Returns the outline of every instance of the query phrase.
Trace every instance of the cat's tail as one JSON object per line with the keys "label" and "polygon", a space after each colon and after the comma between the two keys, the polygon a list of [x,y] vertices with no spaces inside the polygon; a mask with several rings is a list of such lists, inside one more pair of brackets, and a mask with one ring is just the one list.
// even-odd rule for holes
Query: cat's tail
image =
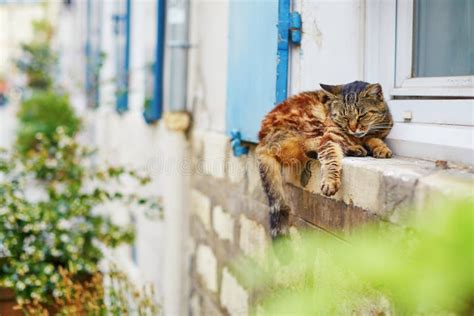
{"label": "cat's tail", "polygon": [[260,176],[264,191],[268,199],[270,208],[269,219],[270,234],[273,240],[288,237],[289,231],[288,223],[290,208],[285,199],[283,189],[283,181],[281,171],[281,165],[273,154],[263,146],[259,146],[256,151]]}

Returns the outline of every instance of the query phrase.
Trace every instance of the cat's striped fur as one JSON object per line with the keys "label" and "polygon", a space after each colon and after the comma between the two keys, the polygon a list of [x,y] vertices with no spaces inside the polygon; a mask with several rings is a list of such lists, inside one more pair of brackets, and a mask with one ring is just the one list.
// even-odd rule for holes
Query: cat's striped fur
{"label": "cat's striped fur", "polygon": [[336,86],[322,85],[323,90],[304,92],[291,97],[275,107],[263,120],[259,134],[260,142],[256,150],[263,188],[268,198],[270,209],[270,229],[272,238],[287,234],[290,209],[283,190],[282,165],[300,169],[302,186],[306,185],[311,175],[308,167],[312,159],[319,159],[321,166],[321,193],[327,196],[335,195],[341,184],[341,160],[344,155],[355,156],[365,156],[369,153],[376,158],[389,158],[393,154],[383,141],[393,125],[391,116],[383,97],[380,85],[357,81],[349,84]]}

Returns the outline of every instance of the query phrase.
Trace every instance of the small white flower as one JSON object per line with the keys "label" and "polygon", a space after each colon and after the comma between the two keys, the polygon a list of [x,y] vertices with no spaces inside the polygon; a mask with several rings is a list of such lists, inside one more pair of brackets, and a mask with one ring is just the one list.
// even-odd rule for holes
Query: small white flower
{"label": "small white flower", "polygon": [[54,168],[58,166],[58,161],[55,159],[46,159],[45,164],[46,167],[50,168]]}
{"label": "small white flower", "polygon": [[64,243],[66,243],[70,242],[70,238],[69,236],[65,234],[61,234],[60,236],[60,240]]}
{"label": "small white flower", "polygon": [[33,235],[31,235],[27,237],[24,240],[24,244],[28,246],[36,240],[36,237]]}
{"label": "small white flower", "polygon": [[6,207],[0,207],[0,216],[6,215],[9,211]]}
{"label": "small white flower", "polygon": [[62,204],[58,206],[58,211],[60,214],[64,214],[67,210],[66,205]]}
{"label": "small white flower", "polygon": [[76,253],[78,250],[79,249],[75,246],[70,244],[66,246],[67,251],[71,252],[72,253]]}
{"label": "small white flower", "polygon": [[54,274],[51,278],[50,280],[54,283],[58,282],[59,280],[59,276],[56,274]]}
{"label": "small white flower", "polygon": [[68,229],[72,228],[72,224],[71,221],[69,221],[65,219],[61,219],[58,223],[57,227],[60,229],[66,230],[70,230]]}
{"label": "small white flower", "polygon": [[44,222],[39,222],[41,223],[37,223],[35,227],[36,228],[41,231],[45,230],[47,228],[47,224]]}
{"label": "small white flower", "polygon": [[16,288],[21,291],[25,289],[26,285],[22,282],[20,281],[16,283]]}
{"label": "small white flower", "polygon": [[36,249],[34,248],[36,247],[31,246],[25,247],[24,245],[23,250],[27,255],[30,255],[34,253]]}
{"label": "small white flower", "polygon": [[4,257],[8,257],[12,255],[11,254],[10,250],[3,245],[4,244],[0,244],[0,258]]}
{"label": "small white flower", "polygon": [[48,265],[44,268],[44,272],[47,274],[51,274],[54,270],[54,267],[52,265]]}

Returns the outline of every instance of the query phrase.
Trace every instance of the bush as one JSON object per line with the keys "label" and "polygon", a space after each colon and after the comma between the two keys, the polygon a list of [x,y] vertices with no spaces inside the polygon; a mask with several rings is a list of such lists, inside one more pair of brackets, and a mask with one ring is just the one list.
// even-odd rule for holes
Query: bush
{"label": "bush", "polygon": [[474,222],[473,201],[448,202],[423,212],[427,216],[421,221],[412,221],[405,227],[389,225],[363,227],[348,238],[347,242],[329,236],[317,235],[308,232],[293,242],[291,261],[289,265],[281,265],[269,255],[263,269],[253,264],[247,264],[242,276],[244,282],[261,292],[259,315],[361,315],[472,315],[474,298],[474,274],[471,269],[474,262]]}
{"label": "bush", "polygon": [[53,137],[58,127],[62,127],[68,136],[74,136],[79,130],[81,125],[79,119],[72,108],[66,95],[61,95],[51,91],[35,91],[31,97],[23,102],[18,114],[19,124],[19,128],[17,136],[17,148],[20,153],[24,155],[33,150],[36,150],[38,143],[37,135],[41,134],[52,142],[52,146],[56,145]]}
{"label": "bush", "polygon": [[100,208],[107,202],[116,202],[135,207],[141,205],[149,210],[161,210],[158,198],[150,198],[124,192],[118,185],[123,177],[133,178],[140,184],[145,184],[150,180],[146,177],[140,176],[134,171],[128,171],[121,167],[109,167],[103,170],[87,167],[85,163],[92,151],[79,145],[74,139],[66,134],[60,126],[50,138],[38,134],[36,138],[36,150],[29,155],[19,160],[15,153],[3,153],[0,157],[0,243],[0,286],[14,288],[20,305],[25,306],[32,304],[52,304],[58,299],[66,295],[60,287],[62,269],[67,271],[71,277],[82,279],[86,276],[92,276],[99,272],[98,262],[104,258],[103,247],[114,248],[122,244],[133,242],[134,233],[132,227],[116,225]]}
{"label": "bush", "polygon": [[53,83],[51,75],[57,62],[57,55],[51,50],[50,45],[53,33],[53,29],[47,20],[39,20],[33,22],[34,37],[32,41],[28,43],[23,43],[21,47],[23,52],[21,58],[16,61],[16,64],[20,71],[24,72],[27,76],[28,82],[28,86],[33,89],[38,89],[47,90],[51,88]]}

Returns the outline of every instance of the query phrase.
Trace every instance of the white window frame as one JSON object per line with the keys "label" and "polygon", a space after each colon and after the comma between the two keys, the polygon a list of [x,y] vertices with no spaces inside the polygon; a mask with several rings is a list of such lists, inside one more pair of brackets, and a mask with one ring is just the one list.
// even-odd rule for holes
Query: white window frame
{"label": "white window frame", "polygon": [[447,160],[474,166],[474,76],[412,78],[412,53],[414,0],[365,0],[365,14],[361,15],[365,22],[366,35],[364,63],[365,80],[369,82],[381,82],[395,123],[387,141],[397,155],[434,160]]}
{"label": "white window frame", "polygon": [[391,94],[395,96],[444,96],[467,97],[474,97],[474,76],[438,77],[412,77],[413,62],[414,6],[414,0],[403,0],[397,1],[396,30],[396,59],[395,88],[391,90]]}

